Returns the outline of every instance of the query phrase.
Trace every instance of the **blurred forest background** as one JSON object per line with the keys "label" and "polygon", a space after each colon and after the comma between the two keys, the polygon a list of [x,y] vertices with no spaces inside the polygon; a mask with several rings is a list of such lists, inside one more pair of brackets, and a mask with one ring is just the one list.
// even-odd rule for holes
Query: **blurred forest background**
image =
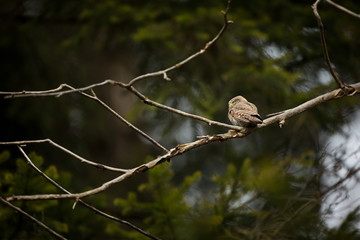
{"label": "blurred forest background", "polygon": [[[359,239],[360,201],[354,201],[353,209],[332,227],[326,223],[335,206],[346,198],[348,189],[344,183],[351,178],[358,184],[357,166],[347,166],[346,161],[350,155],[359,161],[360,140],[353,146],[354,152],[346,152],[346,136],[344,142],[330,143],[335,134],[345,134],[344,130],[351,122],[359,121],[359,96],[354,96],[328,102],[292,118],[281,128],[275,125],[260,129],[247,137],[203,146],[113,187],[106,192],[86,199],[96,207],[133,223],[162,239]],[[181,0],[125,1],[14,0],[0,2],[0,91],[43,90],[55,88],[64,82],[78,88],[109,79],[126,83],[136,76],[170,67],[199,50],[218,33],[223,23],[221,11],[226,8],[227,1],[212,0],[200,1]],[[323,56],[317,23],[311,8],[312,1],[288,0],[244,0],[232,2],[228,18],[234,21],[219,40],[204,54],[169,73],[170,82],[156,76],[137,83],[136,87],[152,100],[214,120],[229,123],[227,116],[227,101],[239,94],[256,104],[262,116],[293,107],[337,87],[327,69]],[[84,157],[100,163],[122,168],[136,167],[162,153],[98,105],[75,93],[56,98],[47,97],[0,99],[0,142],[48,138]],[[196,136],[224,132],[228,129],[211,126],[145,105],[127,91],[113,86],[95,88],[98,96],[123,116],[168,148],[195,140]],[[48,201],[13,202],[69,239],[148,239],[138,232],[97,215],[79,205],[72,211],[73,200],[52,200]],[[323,1],[318,8],[322,18],[331,59],[342,80],[350,85],[360,80],[360,20],[337,9]],[[50,145],[33,143],[25,148],[37,166],[72,192],[87,191],[116,176],[116,174],[85,165]],[[0,149],[0,188],[2,196],[56,192],[54,188],[28,166],[16,147],[2,145]],[[47,239],[53,237],[25,217],[0,204],[0,239]],[[360,2],[345,0],[340,4],[360,14]],[[356,134],[360,129],[351,129],[349,134]]]}

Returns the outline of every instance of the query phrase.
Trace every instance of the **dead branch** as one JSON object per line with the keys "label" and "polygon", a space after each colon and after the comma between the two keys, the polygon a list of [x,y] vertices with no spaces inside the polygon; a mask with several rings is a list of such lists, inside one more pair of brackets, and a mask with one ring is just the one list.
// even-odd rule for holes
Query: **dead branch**
{"label": "dead branch", "polygon": [[348,9],[330,0],[325,0],[325,2],[344,12],[352,16],[360,19],[360,14],[355,13]]}
{"label": "dead branch", "polygon": [[[284,124],[285,120],[317,106],[328,101],[344,97],[343,91],[341,89],[337,89],[330,92],[323,94],[308,101],[300,105],[290,109],[282,111],[280,114],[271,117],[264,120],[263,124],[257,126],[244,132],[230,130],[227,133],[214,135],[201,136],[199,140],[179,145],[169,151],[165,154],[160,156],[149,162],[132,169],[130,169],[121,175],[103,184],[99,187],[84,192],[73,194],[50,194],[28,195],[24,195],[12,196],[7,198],[8,201],[17,200],[62,199],[66,198],[79,199],[102,192],[109,188],[111,186],[139,173],[146,171],[152,168],[188,151],[210,143],[219,142],[235,138],[240,138],[244,137],[258,129],[268,126],[274,123]],[[349,86],[355,89],[358,94],[360,91],[360,82]],[[353,93],[346,96],[354,95]]]}
{"label": "dead branch", "polygon": [[340,88],[342,88],[345,86],[344,85],[333,68],[330,59],[328,52],[326,41],[325,37],[324,28],[322,21],[317,9],[318,5],[319,4],[321,0],[317,0],[312,6],[313,11],[315,16],[317,20],[318,25],[320,30],[320,35],[321,43],[325,60],[329,70],[334,79],[337,83]]}
{"label": "dead branch", "polygon": [[[123,83],[112,80],[106,80],[102,82],[85,87],[79,88],[75,88],[67,84],[62,84],[57,88],[49,90],[41,91],[31,91],[9,92],[0,92],[0,95],[5,95],[4,98],[32,97],[43,97],[52,96],[59,97],[66,94],[74,93],[78,93],[91,99],[96,101],[104,107],[127,125],[129,126],[133,126],[135,131],[136,131],[145,137],[146,133],[140,133],[141,130],[135,130],[136,127],[131,124],[126,120],[119,115],[112,109],[95,96],[88,95],[84,91],[92,89],[92,88],[109,84],[119,86],[127,90],[139,98],[143,103],[160,108],[179,115],[197,120],[204,122],[210,126],[217,126],[235,130],[239,131],[243,131],[242,127],[232,125],[208,119],[204,117],[197,115],[185,112],[178,109],[167,106],[151,100],[144,95],[140,92],[134,87]],[[147,138],[151,141],[149,135],[145,138]],[[71,90],[62,90],[66,88]],[[158,147],[162,149],[159,145]]]}
{"label": "dead branch", "polygon": [[258,124],[258,128],[264,127],[276,122],[278,122],[280,125],[285,123],[285,120],[291,117],[299,114],[318,105],[328,101],[331,100],[340,98],[346,96],[351,96],[355,94],[360,92],[360,82],[358,82],[358,83],[350,85],[349,86],[354,89],[354,92],[349,93],[345,96],[342,89],[337,89],[321,95],[310,100],[302,104],[291,109],[286,110],[282,111],[274,116],[268,118],[264,120],[263,124],[259,125]]}
{"label": "dead branch", "polygon": [[202,49],[195,53],[178,63],[166,69],[151,73],[148,73],[137,77],[133,79],[127,84],[124,86],[129,87],[133,85],[140,80],[149,77],[163,75],[163,78],[168,81],[171,80],[167,75],[168,72],[180,67],[188,62],[193,59],[206,52],[206,50],[218,40],[223,34],[227,28],[229,24],[233,23],[232,21],[227,19],[227,15],[229,10],[230,10],[230,5],[232,0],[228,0],[227,6],[225,10],[226,11],[222,11],[224,18],[224,22],[222,27],[217,35],[211,40],[207,43],[205,45]]}
{"label": "dead branch", "polygon": [[[74,204],[74,208],[76,203],[79,203],[98,214],[102,216],[107,218],[125,225],[140,233],[149,238],[155,240],[160,240],[160,239],[143,230],[140,228],[129,222],[114,216],[106,213],[96,208],[80,199],[77,199]],[[62,191],[68,194],[72,194],[71,193],[49,177],[37,167],[36,166],[22,148],[22,147],[18,145],[18,148],[22,154],[25,158],[28,164],[38,173],[48,181]]]}
{"label": "dead branch", "polygon": [[128,169],[116,168],[112,167],[102,164],[91,161],[84,158],[80,156],[66,148],[58,144],[50,139],[42,139],[38,140],[30,140],[20,141],[4,142],[0,142],[0,145],[12,145],[25,146],[28,144],[47,143],[65,152],[74,157],[82,162],[103,170],[107,170],[117,172],[126,172],[127,170]]}
{"label": "dead branch", "polygon": [[1,202],[5,205],[11,208],[17,212],[23,215],[28,218],[32,221],[38,225],[42,228],[49,232],[50,234],[59,239],[65,240],[68,238],[63,237],[63,236],[56,232],[46,225],[29,214],[25,212],[20,208],[12,204],[0,196],[0,202]]}
{"label": "dead branch", "polygon": [[119,114],[109,106],[97,97],[94,91],[91,88],[93,96],[92,94],[92,96],[88,94],[81,92],[79,93],[97,102],[98,103],[107,110],[124,123],[133,130],[140,134],[141,135],[156,146],[165,152],[168,152],[168,150],[158,142],[147,134],[132,124]]}
{"label": "dead branch", "polygon": [[323,53],[327,66],[329,71],[340,88],[347,94],[351,92],[354,92],[354,89],[353,89],[346,84],[342,82],[333,67],[333,65],[330,59],[326,41],[324,27],[319,13],[318,12],[317,7],[321,0],[316,0],[316,1],[312,6],[313,12],[317,20],[318,25],[320,30],[320,36]]}

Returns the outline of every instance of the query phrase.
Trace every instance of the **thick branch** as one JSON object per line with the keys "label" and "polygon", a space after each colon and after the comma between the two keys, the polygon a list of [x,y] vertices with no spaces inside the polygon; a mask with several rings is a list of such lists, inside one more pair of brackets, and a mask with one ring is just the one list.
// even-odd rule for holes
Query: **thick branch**
{"label": "thick branch", "polygon": [[[78,199],[92,195],[106,190],[111,186],[139,173],[146,171],[160,164],[186,152],[209,143],[219,142],[234,138],[241,138],[257,130],[257,129],[265,127],[277,122],[284,124],[286,119],[290,118],[314,107],[318,105],[334,99],[337,99],[345,96],[340,88],[327,93],[323,94],[300,105],[291,109],[286,110],[275,116],[265,119],[264,123],[255,128],[249,129],[245,132],[228,131],[227,133],[214,135],[202,136],[199,140],[179,145],[172,149],[167,153],[147,163],[130,170],[123,174],[105,183],[99,187],[85,192],[74,194],[49,194],[25,196],[12,196],[6,199],[9,201],[14,200],[26,200],[49,199],[54,199],[71,198]],[[360,91],[360,82],[349,86],[355,89],[358,94]]]}
{"label": "thick branch", "polygon": [[342,89],[337,89],[314,98],[302,104],[291,109],[290,109],[283,111],[276,115],[268,118],[264,120],[263,124],[257,126],[260,128],[267,126],[276,122],[282,123],[283,124],[285,120],[291,117],[299,114],[320,104],[328,101],[346,96],[350,96],[360,92],[360,82],[358,82],[358,83],[350,85],[349,86],[356,90],[355,91],[355,92],[344,95],[344,93]]}

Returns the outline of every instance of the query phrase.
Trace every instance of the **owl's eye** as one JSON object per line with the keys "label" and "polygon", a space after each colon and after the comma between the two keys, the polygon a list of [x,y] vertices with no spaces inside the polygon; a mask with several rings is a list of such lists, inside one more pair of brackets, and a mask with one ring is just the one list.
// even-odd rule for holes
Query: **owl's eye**
{"label": "owl's eye", "polygon": [[240,100],[238,99],[234,99],[232,102],[232,104],[235,104],[240,102]]}

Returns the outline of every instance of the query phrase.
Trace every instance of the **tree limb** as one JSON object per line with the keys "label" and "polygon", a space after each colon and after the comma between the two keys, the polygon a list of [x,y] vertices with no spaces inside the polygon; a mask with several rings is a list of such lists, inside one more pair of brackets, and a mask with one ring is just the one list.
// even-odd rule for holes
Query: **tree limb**
{"label": "tree limb", "polygon": [[227,15],[230,9],[230,5],[232,0],[228,0],[227,6],[225,10],[223,11],[222,11],[224,18],[224,22],[222,27],[217,35],[211,40],[207,43],[205,45],[202,49],[183,60],[176,64],[166,69],[151,73],[148,73],[137,77],[131,80],[129,83],[125,84],[126,87],[129,87],[133,85],[140,80],[149,77],[163,75],[164,80],[171,80],[167,75],[168,72],[180,67],[181,66],[193,59],[202,54],[221,37],[227,28],[229,24],[233,23],[232,21],[227,19]]}
{"label": "tree limb", "polygon": [[37,140],[28,140],[18,141],[4,142],[0,142],[0,145],[12,145],[25,146],[28,144],[44,143],[48,143],[53,146],[65,152],[74,157],[82,162],[103,170],[107,170],[117,172],[126,172],[127,170],[128,169],[116,168],[112,167],[102,164],[91,161],[84,158],[80,156],[66,148],[58,144],[50,139],[41,139]]}
{"label": "tree limb", "polygon": [[[76,201],[74,205],[74,207],[76,203],[80,203],[81,204],[87,208],[102,216],[127,226],[138,232],[151,239],[156,240],[160,240],[160,239],[141,229],[133,224],[129,222],[114,216],[106,213],[96,208],[80,199],[76,199]],[[71,193],[45,174],[45,173],[40,170],[31,160],[22,148],[22,147],[18,145],[18,148],[27,161],[30,166],[43,177],[52,184],[62,191],[68,194],[72,194]]]}
{"label": "tree limb", "polygon": [[360,19],[360,14],[355,13],[348,9],[330,0],[325,0],[325,2],[344,12],[352,16]]}
{"label": "tree limb", "polygon": [[334,69],[329,56],[327,45],[325,37],[324,27],[320,16],[317,9],[318,5],[319,4],[321,0],[316,0],[316,1],[312,6],[313,12],[317,20],[318,25],[320,30],[320,36],[323,53],[327,66],[331,74],[338,85],[345,93],[343,94],[347,94],[355,91],[354,90],[354,89],[349,86],[341,81],[338,75]]}
{"label": "tree limb", "polygon": [[[69,198],[78,199],[99,193],[104,191],[111,186],[139,173],[146,171],[152,168],[188,151],[210,143],[219,142],[235,138],[240,138],[244,137],[258,129],[268,126],[277,122],[280,124],[284,124],[285,120],[310,109],[320,104],[331,100],[354,95],[354,93],[345,96],[344,93],[341,89],[337,89],[324,94],[323,94],[293,108],[283,111],[279,114],[271,117],[264,120],[263,124],[261,124],[244,132],[230,130],[226,133],[213,135],[201,136],[198,140],[184,144],[178,145],[165,154],[160,156],[149,162],[132,169],[127,170],[125,173],[103,184],[99,187],[84,192],[73,194],[49,194],[13,196],[7,198],[8,201],[17,200],[28,200],[51,199],[58,199]],[[350,85],[358,94],[360,91],[360,82]]]}

